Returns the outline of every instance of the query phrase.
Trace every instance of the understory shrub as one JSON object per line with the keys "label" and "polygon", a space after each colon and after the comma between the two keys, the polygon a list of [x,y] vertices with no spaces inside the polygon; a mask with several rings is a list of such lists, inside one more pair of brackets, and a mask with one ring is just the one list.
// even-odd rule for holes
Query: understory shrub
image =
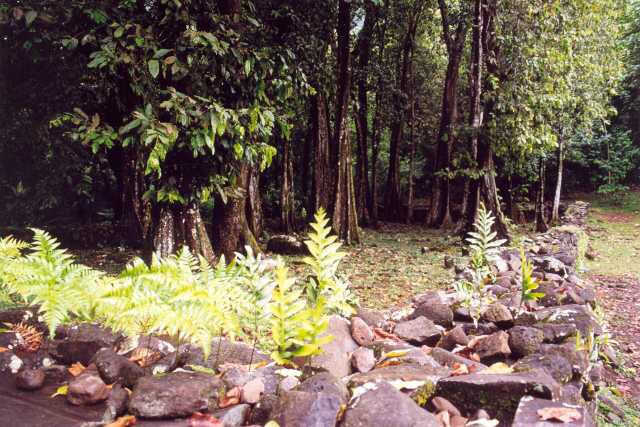
{"label": "understory shrub", "polygon": [[81,321],[98,322],[130,336],[145,334],[169,334],[177,343],[188,341],[201,346],[207,356],[214,338],[221,336],[246,341],[270,353],[279,364],[291,364],[294,357],[316,355],[331,337],[323,335],[327,328],[329,314],[334,313],[348,314],[353,311],[347,281],[336,275],[339,262],[344,255],[335,236],[331,236],[326,213],[318,211],[306,242],[311,255],[303,260],[311,268],[311,273],[304,281],[290,277],[281,259],[276,260],[275,266],[247,248],[245,254],[237,254],[236,259],[228,263],[222,256],[216,265],[211,265],[204,258],[193,256],[186,247],[178,253],[164,258],[154,256],[149,266],[142,259],[135,259],[115,278],[75,262],[74,258],[60,246],[56,239],[44,231],[36,230],[33,242],[28,244],[9,237],[0,240],[0,300],[35,306],[53,336],[58,325]]}

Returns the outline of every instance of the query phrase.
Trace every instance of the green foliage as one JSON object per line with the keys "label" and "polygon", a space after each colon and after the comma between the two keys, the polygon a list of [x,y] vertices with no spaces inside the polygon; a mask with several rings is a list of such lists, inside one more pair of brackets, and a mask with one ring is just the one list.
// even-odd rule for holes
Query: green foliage
{"label": "green foliage", "polygon": [[472,266],[476,269],[488,267],[489,263],[495,259],[506,240],[507,239],[496,239],[497,233],[492,231],[492,227],[495,222],[495,218],[490,211],[486,209],[483,203],[481,203],[478,210],[477,217],[473,225],[475,230],[468,233],[469,237],[465,239],[469,243],[472,256]]}
{"label": "green foliage", "polygon": [[534,292],[539,286],[539,282],[532,276],[534,268],[532,262],[527,259],[523,248],[522,247],[520,252],[521,256],[521,305],[525,305],[531,301],[536,301],[540,298],[544,297],[545,294],[540,292]]}

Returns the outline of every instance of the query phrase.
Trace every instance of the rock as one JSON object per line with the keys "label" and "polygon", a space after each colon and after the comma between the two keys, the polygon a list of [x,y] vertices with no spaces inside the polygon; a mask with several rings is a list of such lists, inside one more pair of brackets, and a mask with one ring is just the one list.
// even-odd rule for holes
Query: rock
{"label": "rock", "polygon": [[211,368],[214,368],[227,363],[232,363],[246,365],[263,361],[270,361],[269,357],[251,346],[243,343],[234,341],[224,338],[217,338],[212,341],[210,356],[204,365]]}
{"label": "rock", "polygon": [[287,376],[281,380],[278,386],[278,394],[280,394],[284,392],[290,391],[297,387],[300,383],[300,381],[295,377],[291,376]]}
{"label": "rock", "polygon": [[559,398],[561,393],[559,385],[550,377],[542,371],[534,374],[473,374],[444,378],[439,381],[436,388],[436,395],[446,398],[463,413],[472,413],[479,409],[484,409],[493,417],[501,421],[501,425],[509,425],[515,413],[521,397],[528,395],[544,398]]}
{"label": "rock", "polygon": [[368,348],[364,347],[360,347],[352,353],[351,362],[353,367],[355,371],[362,373],[368,372],[374,368],[376,361],[374,351]]}
{"label": "rock", "polygon": [[358,308],[356,314],[359,318],[363,320],[368,326],[372,328],[379,327],[383,327],[386,322],[385,316],[381,311],[359,307]]}
{"label": "rock", "polygon": [[448,255],[445,255],[444,260],[444,267],[448,269],[449,269],[453,268],[455,264],[455,260],[452,256]]}
{"label": "rock", "polygon": [[238,427],[246,425],[247,420],[249,416],[251,410],[251,406],[246,404],[238,404],[231,407],[212,412],[212,416],[219,420],[223,422],[223,427]]}
{"label": "rock", "polygon": [[416,347],[413,347],[405,350],[409,350],[404,354],[399,355],[388,359],[387,360],[391,359],[395,362],[414,365],[425,366],[436,368],[439,368],[440,366],[433,358],[420,348]]}
{"label": "rock", "polygon": [[128,391],[124,389],[122,385],[116,383],[112,388],[106,403],[107,409],[106,408],[105,419],[113,421],[118,417],[122,415],[126,412],[128,404],[129,396]]}
{"label": "rock", "polygon": [[521,359],[516,364],[512,365],[515,372],[529,372],[534,373],[541,370],[545,371],[550,376],[560,383],[567,383],[572,379],[573,375],[571,364],[564,358],[556,354],[551,354],[547,355],[536,353],[527,356]]}
{"label": "rock", "polygon": [[457,345],[465,346],[469,343],[469,339],[461,326],[458,325],[452,329],[446,332],[439,341],[436,346],[450,351],[454,349]]}
{"label": "rock", "polygon": [[260,399],[265,390],[265,386],[263,380],[259,378],[256,378],[249,381],[242,386],[241,400],[243,403],[254,404],[260,401]]}
{"label": "rock", "polygon": [[350,325],[348,321],[343,318],[333,315],[329,320],[329,325],[327,330],[324,335],[329,335],[333,336],[333,340],[322,347],[323,351],[320,355],[314,356],[309,360],[309,365],[314,368],[324,369],[337,377],[341,378],[351,373],[351,367],[350,354],[358,348],[358,344],[353,339],[350,332]]}
{"label": "rock", "polygon": [[535,328],[523,326],[516,326],[508,330],[509,338],[509,347],[514,355],[518,357],[522,357],[536,352],[540,347],[544,339],[544,335],[543,332]]}
{"label": "rock", "polygon": [[451,373],[448,368],[440,366],[398,365],[391,365],[376,369],[364,374],[355,374],[349,380],[350,387],[356,387],[371,382],[377,383],[380,382],[392,382],[397,380],[410,381],[423,381],[426,383],[434,385],[442,378],[447,376]]}
{"label": "rock", "polygon": [[[552,425],[561,425],[564,427],[595,427],[596,425],[593,421],[589,413],[584,408],[574,405],[543,399],[535,398],[527,396],[522,398],[517,408],[513,422],[512,427],[544,427]],[[581,418],[575,421],[559,423],[551,421],[542,421],[538,411],[548,408],[564,408],[571,411],[577,411]]]}
{"label": "rock", "polygon": [[503,358],[510,355],[511,351],[509,347],[509,335],[503,331],[498,331],[480,340],[473,348],[474,352],[478,354],[483,363],[490,362]]}
{"label": "rock", "polygon": [[267,241],[267,251],[279,254],[294,255],[305,255],[309,253],[305,244],[296,237],[288,235],[274,235]]}
{"label": "rock", "polygon": [[334,395],[323,392],[318,393],[302,391],[291,391],[284,393],[280,396],[274,409],[271,418],[277,422],[280,427],[331,427],[336,425],[337,419],[341,409],[341,401]]}
{"label": "rock", "polygon": [[439,427],[440,425],[436,418],[428,412],[421,408],[410,398],[386,382],[382,382],[373,390],[368,391],[354,401],[353,405],[348,408],[344,416],[341,427]]}
{"label": "rock", "polygon": [[87,366],[98,350],[102,348],[114,348],[121,336],[113,333],[110,329],[101,327],[93,324],[80,324],[64,329],[59,330],[58,334],[64,337],[63,341],[58,342],[55,348],[55,355],[58,360],[67,365],[79,362]]}
{"label": "rock", "polygon": [[373,332],[370,328],[365,321],[358,317],[353,317],[351,320],[351,334],[353,338],[358,344],[362,346],[366,346],[370,344],[375,340],[375,336]]}
{"label": "rock", "polygon": [[459,364],[468,366],[476,371],[480,371],[487,368],[487,366],[479,362],[473,361],[441,348],[433,348],[431,352],[431,356],[439,363],[442,365],[447,366],[452,368],[454,364]]}
{"label": "rock", "polygon": [[271,421],[271,416],[278,402],[278,396],[269,394],[265,394],[259,403],[253,406],[249,416],[248,424],[265,425],[270,419]]}
{"label": "rock", "polygon": [[74,405],[92,405],[105,400],[109,397],[110,390],[99,376],[94,372],[87,370],[71,381],[68,386],[67,401]]}
{"label": "rock", "polygon": [[412,299],[413,304],[417,306],[428,304],[440,304],[444,303],[442,297],[440,293],[436,291],[428,291],[421,294],[415,295]]}
{"label": "rock", "polygon": [[139,378],[144,376],[144,371],[140,366],[123,356],[116,353],[109,348],[103,348],[96,353],[93,360],[103,380],[108,384],[119,383],[123,384],[127,388],[132,389]]}
{"label": "rock", "polygon": [[129,408],[130,413],[140,418],[167,418],[186,417],[195,412],[209,411],[216,408],[220,390],[224,388],[222,381],[217,377],[202,373],[174,372],[160,376],[146,376],[139,379],[130,397]]}
{"label": "rock", "polygon": [[222,370],[222,379],[227,389],[235,387],[243,387],[248,383],[254,380],[260,380],[264,387],[263,392],[269,394],[276,394],[279,386],[280,378],[276,372],[279,368],[275,366],[267,366],[256,369],[255,368],[250,370],[243,366],[229,366]]}
{"label": "rock", "polygon": [[589,364],[588,355],[586,351],[582,350],[577,350],[574,343],[568,343],[564,344],[543,344],[538,352],[544,355],[557,355],[566,359],[571,365],[574,375],[577,379],[588,370]]}
{"label": "rock", "polygon": [[417,306],[413,313],[409,317],[409,319],[415,319],[422,316],[430,320],[434,323],[441,326],[446,327],[452,327],[454,315],[452,309],[445,303],[427,302]]}
{"label": "rock", "polygon": [[500,327],[510,327],[513,323],[513,317],[510,310],[507,307],[500,303],[493,303],[482,313],[482,317],[485,321],[494,323]]}
{"label": "rock", "polygon": [[573,324],[580,332],[583,336],[587,336],[592,330],[596,336],[602,334],[602,329],[593,315],[592,311],[585,305],[570,304],[554,307],[545,308],[529,314],[533,317],[534,323],[559,324]]}
{"label": "rock", "polygon": [[433,346],[432,345],[436,344],[440,337],[442,332],[441,328],[436,326],[433,322],[425,317],[421,316],[414,319],[398,323],[394,328],[394,332],[398,337],[411,343],[420,345],[424,344]]}
{"label": "rock", "polygon": [[560,343],[566,340],[567,338],[575,336],[577,332],[577,328],[572,324],[568,323],[558,324],[551,324],[539,323],[531,326],[542,331],[543,333],[545,343]]}
{"label": "rock", "polygon": [[23,369],[17,374],[16,379],[16,388],[23,390],[31,391],[39,389],[43,386],[45,379],[45,372],[41,369]]}
{"label": "rock", "polygon": [[448,412],[451,416],[461,416],[460,412],[451,402],[446,399],[442,397],[437,396],[432,399],[430,403],[434,408],[437,413],[444,411]]}
{"label": "rock", "polygon": [[346,404],[349,398],[349,392],[345,384],[339,379],[327,372],[321,372],[305,380],[297,387],[297,391],[302,391],[312,393],[325,393],[337,397],[341,403]]}
{"label": "rock", "polygon": [[468,336],[477,335],[489,335],[498,331],[499,330],[496,324],[489,322],[490,323],[482,322],[476,326],[471,322],[457,322],[462,327],[464,331]]}

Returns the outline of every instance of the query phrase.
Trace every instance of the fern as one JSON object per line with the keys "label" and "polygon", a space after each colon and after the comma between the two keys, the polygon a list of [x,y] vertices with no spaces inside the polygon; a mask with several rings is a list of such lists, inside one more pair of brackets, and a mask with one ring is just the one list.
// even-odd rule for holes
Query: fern
{"label": "fern", "polygon": [[476,267],[488,266],[491,261],[495,260],[501,247],[506,241],[506,239],[496,239],[497,233],[491,229],[496,221],[491,212],[486,209],[483,203],[479,204],[478,215],[473,225],[475,231],[469,232],[469,237],[465,239],[469,243],[472,254],[472,262],[474,262]]}
{"label": "fern", "polygon": [[9,286],[9,284],[14,282],[19,275],[19,271],[16,268],[16,260],[22,257],[21,252],[30,246],[26,243],[16,239],[11,236],[0,239],[0,308],[9,307],[16,304]]}
{"label": "fern", "polygon": [[533,276],[533,264],[527,259],[523,248],[522,247],[520,252],[521,256],[521,305],[525,304],[530,301],[536,301],[546,295],[541,292],[534,292],[539,286],[538,281]]}
{"label": "fern", "polygon": [[314,217],[315,221],[310,225],[313,231],[308,234],[308,239],[305,243],[311,255],[304,258],[304,262],[309,266],[312,272],[306,287],[306,295],[309,302],[312,306],[317,305],[319,299],[324,296],[328,311],[348,315],[355,312],[349,302],[353,297],[349,291],[347,281],[337,276],[337,271],[339,263],[346,253],[339,251],[341,244],[335,235],[330,235],[329,221],[324,210],[320,208]]}

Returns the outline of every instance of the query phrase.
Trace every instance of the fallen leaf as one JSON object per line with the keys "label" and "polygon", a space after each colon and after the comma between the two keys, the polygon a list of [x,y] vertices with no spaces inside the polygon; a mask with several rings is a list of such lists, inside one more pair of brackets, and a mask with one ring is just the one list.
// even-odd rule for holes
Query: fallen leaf
{"label": "fallen leaf", "polygon": [[65,395],[69,392],[68,391],[69,386],[66,384],[57,388],[55,393],[54,393],[49,397],[53,398],[57,396],[64,395]]}
{"label": "fallen leaf", "polygon": [[130,361],[137,363],[140,367],[146,367],[160,360],[163,356],[161,352],[145,347],[137,347],[133,352],[130,357],[129,356]]}
{"label": "fallen leaf", "polygon": [[508,374],[513,372],[513,368],[512,368],[503,362],[498,362],[493,364],[487,368],[481,371],[478,372],[481,374]]}
{"label": "fallen leaf", "polygon": [[381,368],[389,366],[394,366],[402,364],[402,361],[401,361],[397,359],[388,359],[376,364],[376,368]]}
{"label": "fallen leaf", "polygon": [[467,365],[461,363],[455,362],[454,362],[452,368],[451,375],[456,376],[464,375],[469,374],[469,369]]}
{"label": "fallen leaf", "polygon": [[393,358],[406,356],[410,351],[410,349],[401,349],[397,350],[393,350],[383,355],[383,359]]}
{"label": "fallen leaf", "polygon": [[399,337],[391,333],[389,333],[380,328],[375,327],[377,328],[374,328],[374,333],[378,339],[389,339],[400,342],[402,341]]}
{"label": "fallen leaf", "polygon": [[0,353],[8,351],[8,348],[4,347],[0,347]]}
{"label": "fallen leaf", "polygon": [[77,362],[73,364],[68,368],[69,373],[73,376],[76,377],[83,373],[86,369],[87,368],[81,364],[83,363]]}
{"label": "fallen leaf", "polygon": [[120,417],[111,423],[105,425],[105,427],[128,427],[136,424],[136,417],[131,415],[126,415],[128,416],[124,416]]}
{"label": "fallen leaf", "polygon": [[242,389],[237,386],[227,391],[224,397],[220,399],[219,404],[219,408],[224,408],[240,403],[241,393],[242,395]]}
{"label": "fallen leaf", "polygon": [[477,335],[479,336],[474,336],[474,337],[470,339],[467,345],[468,348],[472,349],[481,341],[488,336],[486,335]]}
{"label": "fallen leaf", "polygon": [[189,427],[223,427],[223,422],[216,418],[211,415],[195,412],[189,419]]}
{"label": "fallen leaf", "polygon": [[580,420],[582,417],[581,413],[575,408],[563,407],[547,407],[547,408],[538,409],[537,413],[540,417],[542,421],[551,420],[559,421],[563,423],[567,423],[575,421]]}

